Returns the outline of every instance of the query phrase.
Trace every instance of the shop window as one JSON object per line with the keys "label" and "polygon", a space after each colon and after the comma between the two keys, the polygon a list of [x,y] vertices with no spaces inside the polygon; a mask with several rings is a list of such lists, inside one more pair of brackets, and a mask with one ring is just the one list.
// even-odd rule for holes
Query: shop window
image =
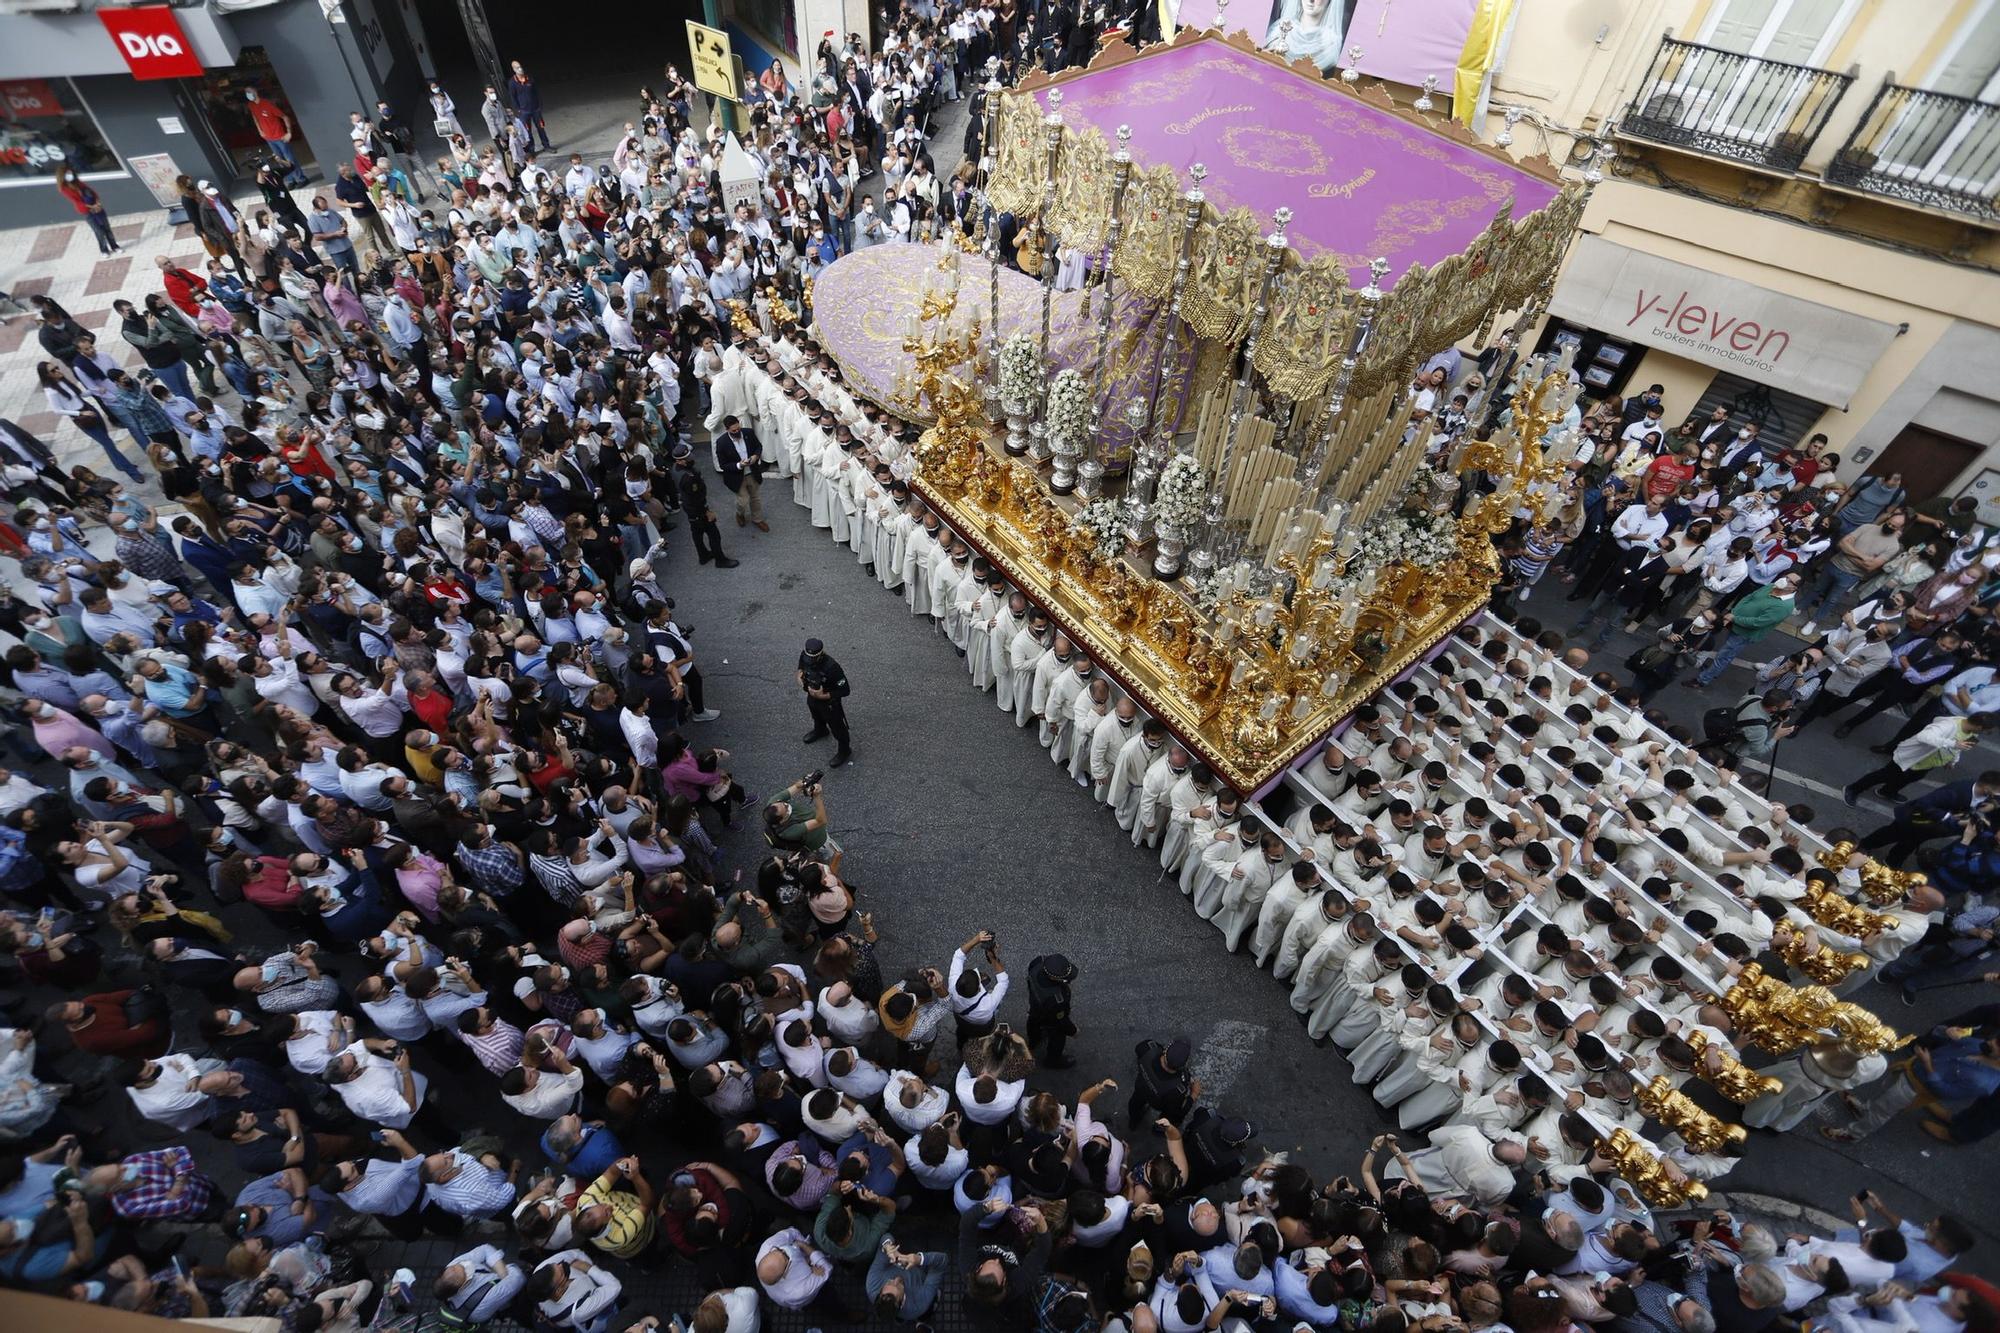
{"label": "shop window", "polygon": [[65,163],[85,179],[107,179],[124,175],[124,169],[71,80],[60,78],[0,80],[0,187],[49,183]]}

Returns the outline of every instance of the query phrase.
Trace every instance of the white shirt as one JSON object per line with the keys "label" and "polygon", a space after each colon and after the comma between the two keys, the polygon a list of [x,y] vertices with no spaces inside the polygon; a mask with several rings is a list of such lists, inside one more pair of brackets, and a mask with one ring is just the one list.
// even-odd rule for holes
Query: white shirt
{"label": "white shirt", "polygon": [[427,1091],[427,1080],[421,1072],[411,1071],[415,1095],[415,1105],[405,1099],[401,1072],[391,1060],[369,1050],[357,1040],[340,1054],[353,1054],[361,1067],[355,1078],[334,1086],[349,1111],[357,1117],[388,1128],[402,1129],[408,1126],[417,1106],[421,1106]]}

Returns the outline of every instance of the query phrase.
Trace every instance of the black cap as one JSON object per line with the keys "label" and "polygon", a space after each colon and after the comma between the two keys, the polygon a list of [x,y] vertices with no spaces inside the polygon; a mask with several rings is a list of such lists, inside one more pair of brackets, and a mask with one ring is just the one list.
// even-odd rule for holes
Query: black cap
{"label": "black cap", "polygon": [[824,644],[817,638],[809,638],[804,645],[804,651],[809,655],[818,655],[823,652]]}
{"label": "black cap", "polygon": [[1063,954],[1051,954],[1038,960],[1042,973],[1052,981],[1067,983],[1075,979],[1077,972],[1075,965]]}
{"label": "black cap", "polygon": [[1222,1142],[1233,1148],[1240,1147],[1249,1142],[1257,1134],[1254,1125],[1244,1119],[1231,1117],[1223,1120],[1219,1131]]}
{"label": "black cap", "polygon": [[1186,1037],[1176,1037],[1167,1045],[1163,1058],[1165,1067],[1172,1072],[1178,1072],[1186,1068],[1191,1058],[1192,1051],[1191,1044]]}

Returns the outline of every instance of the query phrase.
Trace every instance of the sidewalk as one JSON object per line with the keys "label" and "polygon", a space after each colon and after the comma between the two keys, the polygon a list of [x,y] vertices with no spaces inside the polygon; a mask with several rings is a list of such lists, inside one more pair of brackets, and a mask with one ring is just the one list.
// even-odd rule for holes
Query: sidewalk
{"label": "sidewalk", "polygon": [[[189,226],[169,226],[165,208],[114,217],[114,233],[123,251],[110,257],[99,255],[92,233],[84,221],[0,232],[0,274],[4,274],[4,289],[25,307],[32,295],[47,295],[60,302],[83,327],[99,334],[99,349],[133,370],[141,360],[120,335],[112,302],[121,297],[138,302],[145,293],[162,290],[154,259],[163,254],[202,274],[208,257]],[[81,462],[101,473],[111,472],[102,450],[47,407],[36,376],[36,365],[47,357],[36,338],[39,326],[31,311],[0,324],[0,413],[51,445],[64,469]],[[113,430],[121,449],[144,467],[143,457],[124,431]],[[239,207],[262,207],[262,200],[245,198]],[[156,496],[156,484],[149,480],[142,490]]]}

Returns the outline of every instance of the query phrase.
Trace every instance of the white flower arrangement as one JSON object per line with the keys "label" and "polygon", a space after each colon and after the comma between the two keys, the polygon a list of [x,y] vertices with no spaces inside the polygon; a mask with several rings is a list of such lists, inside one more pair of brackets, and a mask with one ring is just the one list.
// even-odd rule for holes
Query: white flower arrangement
{"label": "white flower arrangement", "polygon": [[1206,472],[1192,454],[1177,454],[1163,469],[1156,493],[1153,514],[1156,530],[1166,535],[1185,540],[1200,522],[1205,508],[1207,485]]}
{"label": "white flower arrangement", "polygon": [[1092,539],[1096,556],[1107,561],[1115,559],[1123,552],[1126,542],[1124,527],[1126,512],[1123,501],[1101,496],[1087,504],[1073,516],[1073,526],[1089,533]]}
{"label": "white flower arrangement", "polygon": [[1399,514],[1373,519],[1361,537],[1353,558],[1347,566],[1346,577],[1355,580],[1369,572],[1400,563],[1426,569],[1440,568],[1458,553],[1457,527],[1449,515]]}
{"label": "white flower arrangement", "polygon": [[1194,575],[1183,582],[1183,589],[1202,613],[1210,615],[1214,614],[1223,592],[1224,571],[1216,570],[1204,575]]}
{"label": "white flower arrangement", "polygon": [[1002,346],[999,357],[999,385],[1003,403],[1019,405],[1032,403],[1039,394],[1043,372],[1038,341],[1025,331],[1011,335]]}
{"label": "white flower arrangement", "polygon": [[1046,413],[1048,429],[1052,445],[1062,452],[1081,453],[1089,434],[1091,413],[1089,386],[1081,373],[1073,369],[1064,369],[1056,374],[1050,384]]}

